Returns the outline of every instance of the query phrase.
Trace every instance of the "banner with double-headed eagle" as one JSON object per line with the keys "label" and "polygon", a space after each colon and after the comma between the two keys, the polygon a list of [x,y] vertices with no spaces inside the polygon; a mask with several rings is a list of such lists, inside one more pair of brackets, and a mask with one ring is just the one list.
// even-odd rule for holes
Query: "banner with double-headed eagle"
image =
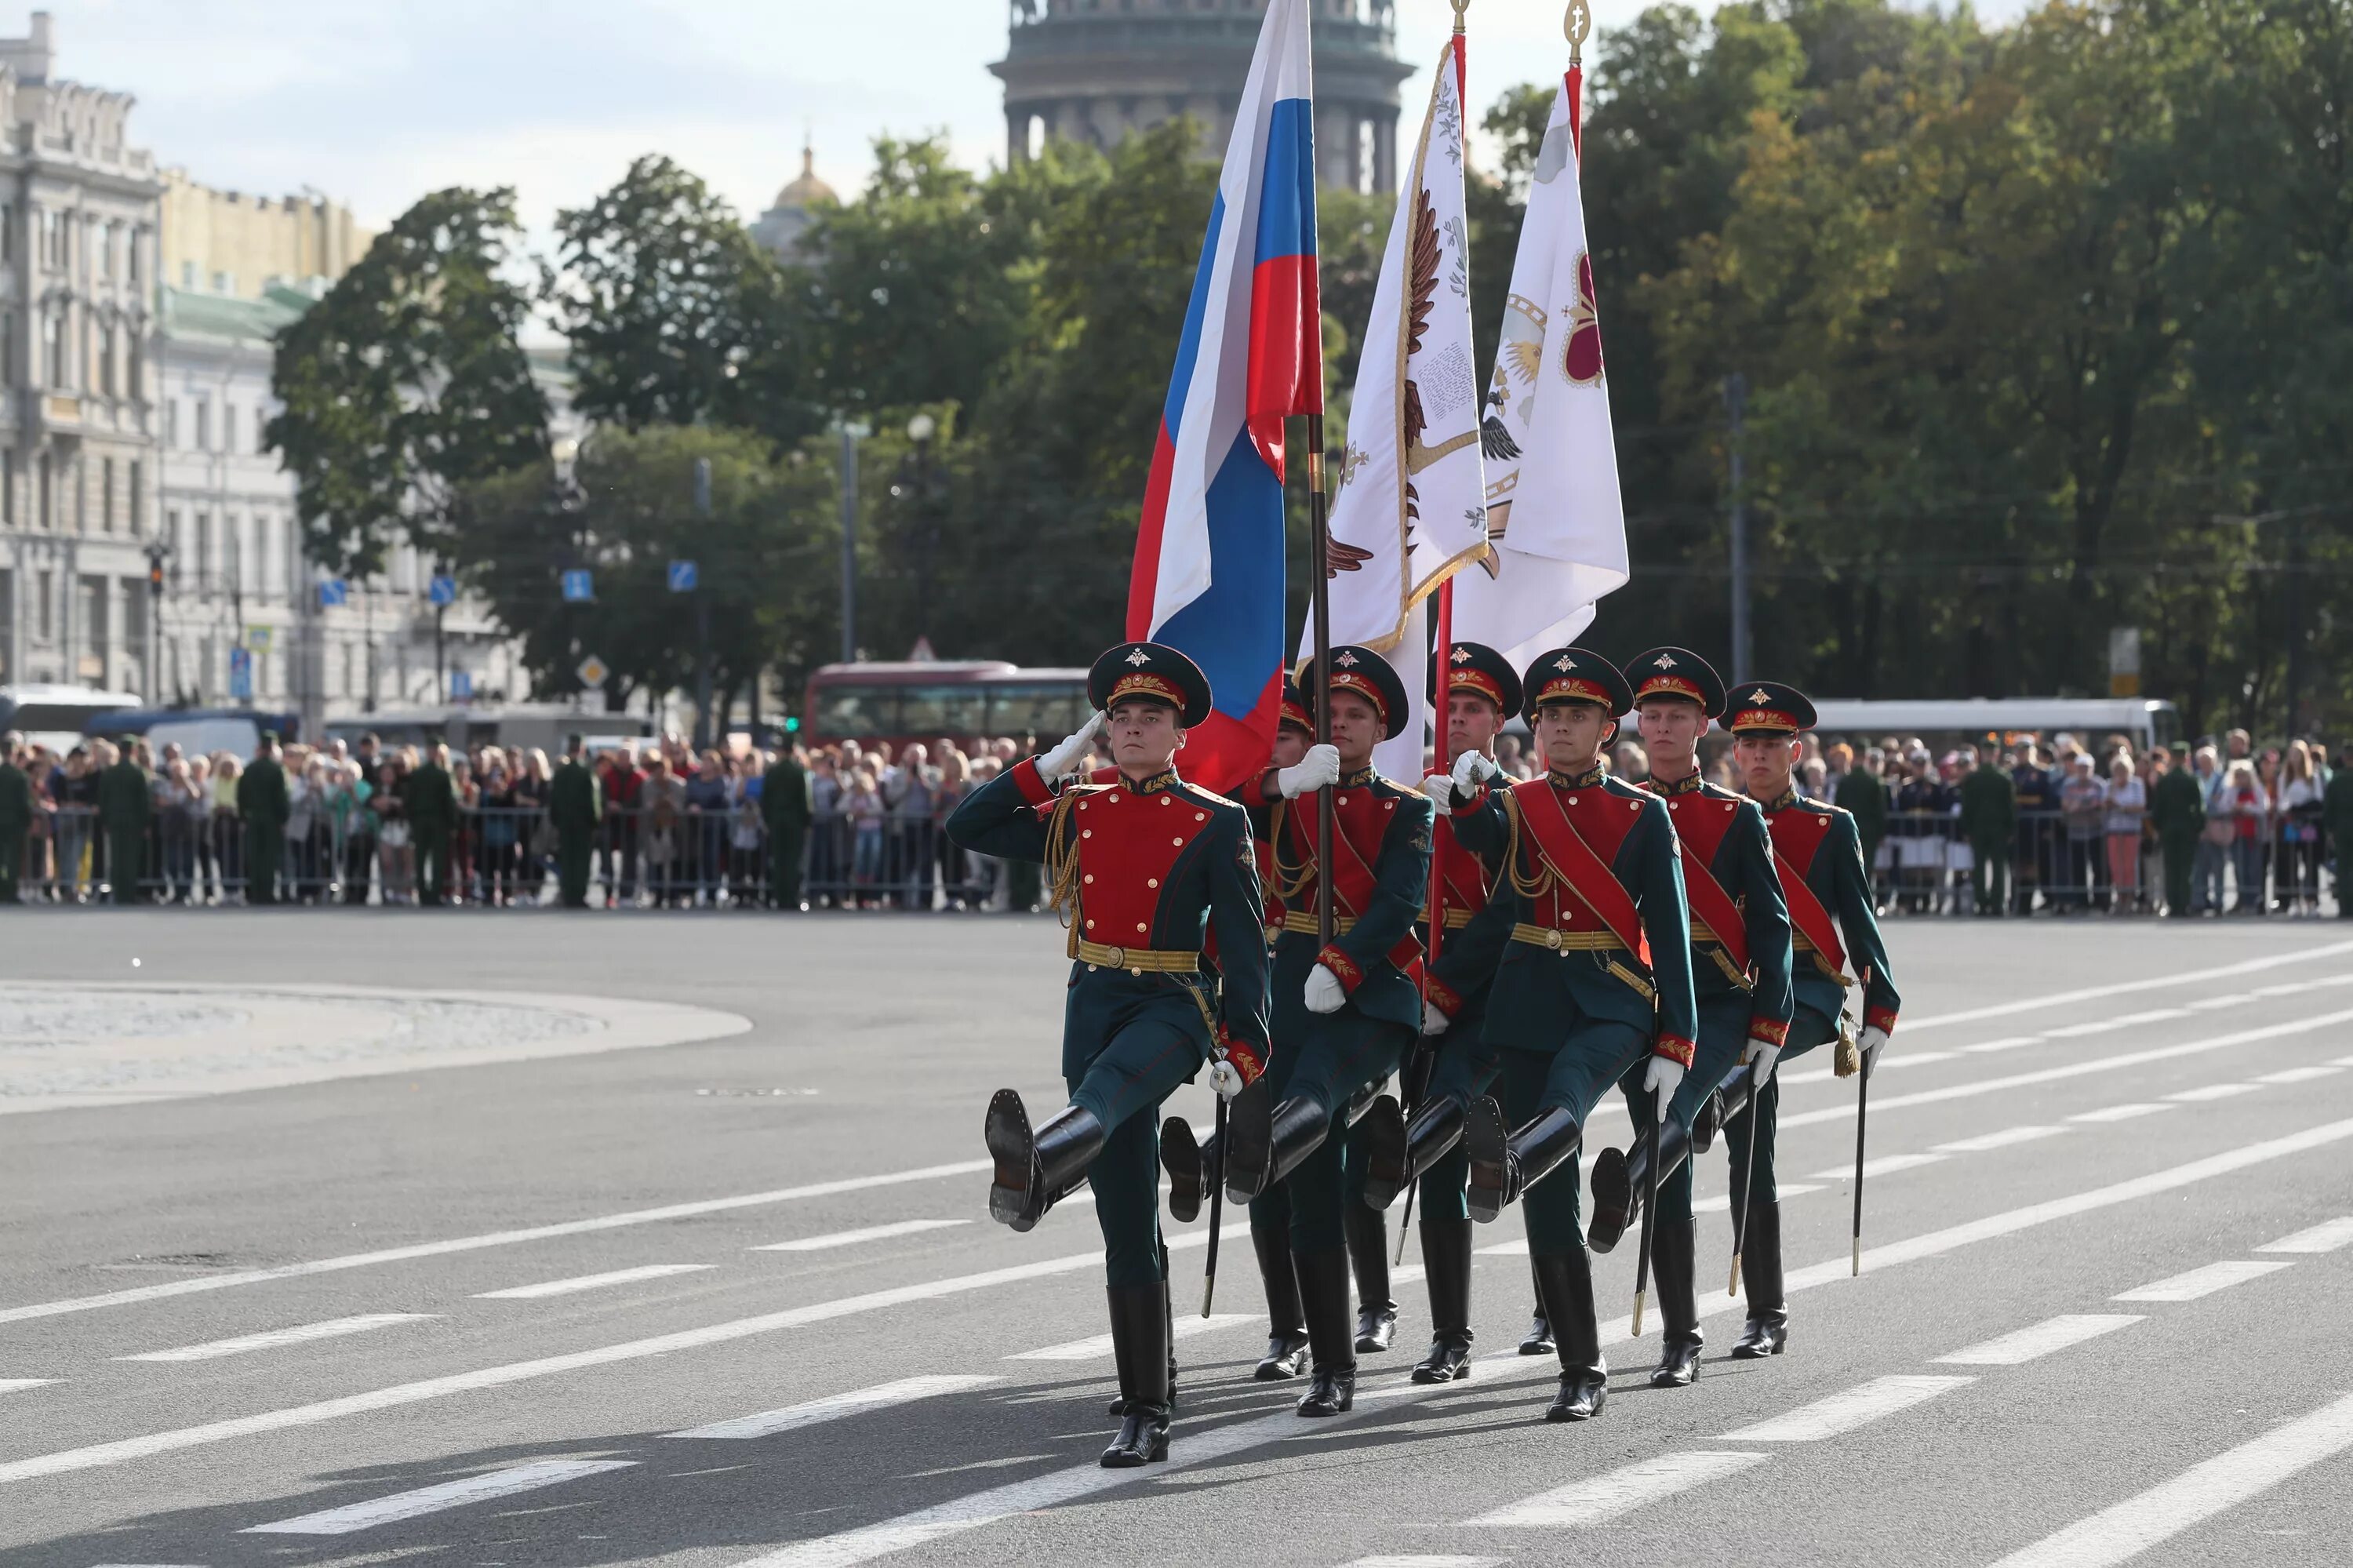
{"label": "banner with double-headed eagle", "polygon": [[1398,738],[1377,755],[1385,774],[1418,778],[1421,756],[1427,647],[1421,603],[1452,575],[1482,557],[1487,546],[1478,380],[1472,335],[1460,39],[1451,42],[1433,76],[1431,100],[1399,198],[1374,298],[1344,440],[1335,460],[1330,515],[1329,597],[1332,641],[1364,644],[1387,653],[1404,682],[1415,711]]}
{"label": "banner with double-headed eagle", "polygon": [[1454,588],[1454,635],[1495,646],[1518,668],[1547,649],[1567,643],[1591,622],[1598,600],[1629,580],[1629,554],[1613,440],[1592,265],[1578,183],[1578,79],[1574,67],[1556,98],[1534,174],[1513,270],[1500,345],[1485,400],[1483,434],[1488,569],[1461,575]]}

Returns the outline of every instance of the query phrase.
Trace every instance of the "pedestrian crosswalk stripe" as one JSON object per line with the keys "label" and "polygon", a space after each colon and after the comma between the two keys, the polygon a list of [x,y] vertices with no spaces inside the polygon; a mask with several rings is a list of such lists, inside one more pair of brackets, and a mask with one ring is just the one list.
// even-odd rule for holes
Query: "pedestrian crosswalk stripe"
{"label": "pedestrian crosswalk stripe", "polygon": [[2353,1216],[2343,1216],[2257,1246],[2254,1251],[2268,1253],[2323,1254],[2337,1251],[2353,1243]]}
{"label": "pedestrian crosswalk stripe", "polygon": [[709,1269],[715,1266],[700,1264],[671,1264],[649,1266],[479,1293],[475,1299],[538,1299]]}
{"label": "pedestrian crosswalk stripe", "polygon": [[2203,1086],[2165,1096],[2168,1100],[2181,1103],[2202,1103],[2232,1097],[2258,1090],[2259,1085],[2244,1082],[2226,1082]]}
{"label": "pedestrian crosswalk stripe", "polygon": [[987,1375],[938,1375],[910,1378],[868,1389],[828,1396],[781,1408],[733,1418],[669,1434],[670,1437],[685,1439],[746,1439],[758,1438],[907,1403],[989,1385],[1002,1380]]}
{"label": "pedestrian crosswalk stripe", "polygon": [[803,1252],[827,1250],[903,1235],[963,1225],[971,1223],[961,1219],[923,1219],[901,1222],[754,1246],[746,1250],[765,1252]]}
{"label": "pedestrian crosswalk stripe", "polygon": [[1936,1359],[1938,1364],[1998,1366],[2019,1365],[2144,1320],[2139,1315],[2108,1314],[2072,1314],[2058,1317]]}
{"label": "pedestrian crosswalk stripe", "polygon": [[[1108,1333],[1013,1354],[1003,1359],[1051,1361],[1071,1361],[1093,1360],[1112,1354],[1114,1338]],[[1203,1333],[1258,1321],[1256,1314],[1218,1314],[1205,1319],[1191,1314],[1176,1316],[1172,1326],[1175,1339],[1182,1340]]]}
{"label": "pedestrian crosswalk stripe", "polygon": [[549,1460],[525,1464],[378,1499],[249,1528],[244,1533],[340,1535],[630,1467],[635,1460]]}
{"label": "pedestrian crosswalk stripe", "polygon": [[2068,1121],[2083,1123],[2105,1123],[2126,1120],[2175,1108],[2171,1104],[2140,1102],[2116,1105],[2070,1116]]}
{"label": "pedestrian crosswalk stripe", "polygon": [[2250,1260],[2235,1260],[2214,1263],[2116,1295],[2110,1299],[2124,1301],[2181,1302],[2194,1300],[2232,1287],[2292,1266],[2290,1263]]}
{"label": "pedestrian crosswalk stripe", "polygon": [[1971,1376],[1900,1374],[1881,1377],[1785,1414],[1724,1435],[1724,1440],[1763,1442],[1810,1442],[1833,1436],[1891,1415],[1975,1381]]}
{"label": "pedestrian crosswalk stripe", "polygon": [[2011,1128],[1990,1133],[1934,1146],[1936,1152],[1950,1154],[1990,1151],[2062,1133],[2066,1129],[2061,1127],[2027,1125]]}
{"label": "pedestrian crosswalk stripe", "polygon": [[406,1313],[382,1313],[360,1315],[160,1351],[116,1357],[119,1361],[176,1362],[203,1361],[315,1340],[343,1337],[410,1322],[427,1320],[438,1315]]}
{"label": "pedestrian crosswalk stripe", "polygon": [[2124,1562],[2341,1452],[2353,1446],[2353,1395],[2347,1395],[2302,1418],[2267,1433],[2001,1560],[1995,1568],[2104,1568]]}
{"label": "pedestrian crosswalk stripe", "polygon": [[1690,1451],[1645,1460],[1534,1496],[1499,1510],[1464,1521],[1468,1526],[1482,1528],[1558,1528],[1599,1525],[1666,1497],[1767,1461],[1767,1454],[1752,1451]]}

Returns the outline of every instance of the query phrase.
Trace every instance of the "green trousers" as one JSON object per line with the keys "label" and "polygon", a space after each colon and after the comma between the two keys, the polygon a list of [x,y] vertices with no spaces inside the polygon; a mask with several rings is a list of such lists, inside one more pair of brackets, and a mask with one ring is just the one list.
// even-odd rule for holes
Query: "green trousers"
{"label": "green trousers", "polygon": [[142,830],[117,828],[108,832],[108,870],[111,902],[117,905],[129,905],[142,901],[144,893],[142,884],[145,857],[145,836]]}
{"label": "green trousers", "polygon": [[[1615,1021],[1580,1020],[1572,1025],[1559,1048],[1550,1052],[1503,1048],[1494,1089],[1506,1128],[1517,1129],[1547,1110],[1568,1109],[1583,1127],[1606,1090],[1648,1051],[1644,1032]],[[1531,1252],[1535,1256],[1573,1256],[1584,1249],[1579,1171],[1571,1158],[1526,1192],[1520,1201]]]}
{"label": "green trousers", "polygon": [[1974,864],[1971,873],[1977,912],[1981,915],[2006,915],[2010,895],[2010,856],[2014,853],[2007,835],[1971,839]]}
{"label": "green trousers", "polygon": [[[1466,998],[1462,1012],[1438,1040],[1438,1054],[1424,1097],[1425,1104],[1449,1098],[1467,1109],[1472,1100],[1490,1092],[1500,1067],[1497,1050],[1482,1042],[1486,993],[1483,988]],[[1423,1173],[1419,1187],[1423,1219],[1467,1221],[1468,1155],[1460,1140]]]}
{"label": "green trousers", "polygon": [[564,907],[583,908],[586,907],[592,850],[592,834],[589,829],[560,829],[558,832],[557,864],[560,898]]}
{"label": "green trousers", "polygon": [[2193,829],[2166,832],[2160,836],[2165,896],[2168,916],[2187,917],[2193,906],[2192,884],[2193,869],[2199,841],[2199,830]]}
{"label": "green trousers", "polygon": [[[1704,999],[1699,1006],[1695,1058],[1668,1107],[1668,1115],[1688,1133],[1706,1098],[1737,1063],[1746,1048],[1751,1012],[1749,993],[1736,991]],[[1660,1178],[1657,1221],[1672,1222],[1693,1218],[1694,1176],[1691,1160],[1687,1158]],[[1648,1060],[1636,1062],[1620,1079],[1635,1135],[1650,1130],[1654,1119],[1654,1097],[1643,1088]]]}
{"label": "green trousers", "polygon": [[[1757,1199],[1769,1202],[1778,1199],[1774,1163],[1779,1084],[1778,1065],[1776,1075],[1756,1096],[1749,1110],[1725,1122],[1724,1141],[1731,1169],[1732,1202],[1736,1209],[1743,1202],[1743,1179],[1754,1179]],[[1792,1022],[1780,1065],[1837,1037],[1835,1023],[1812,1008],[1800,1005]],[[1749,1146],[1752,1136],[1756,1140],[1755,1156],[1750,1160]]]}
{"label": "green trousers", "polygon": [[273,905],[278,902],[278,884],[284,846],[284,829],[280,823],[248,821],[246,828],[246,902],[250,906]]}
{"label": "green trousers", "polygon": [[[1091,1054],[1074,1049],[1078,1042],[1065,1038],[1065,1079],[1072,1104],[1085,1109],[1106,1128],[1105,1142],[1088,1171],[1104,1244],[1106,1281],[1111,1287],[1152,1284],[1165,1277],[1166,1259],[1158,1226],[1159,1107],[1174,1090],[1198,1073],[1205,1058],[1206,1031],[1196,1010],[1188,1019],[1165,1008],[1114,1005],[1119,1020],[1114,1032]],[[1075,998],[1067,1016],[1072,1022],[1099,1012]]]}
{"label": "green trousers", "polygon": [[771,834],[768,849],[769,892],[772,907],[797,909],[802,901],[803,859],[806,826],[797,821],[786,821]]}
{"label": "green trousers", "polygon": [[[1377,1082],[1398,1068],[1412,1035],[1404,1024],[1366,1017],[1350,1005],[1333,1014],[1304,1014],[1305,1022],[1287,1039],[1277,1041],[1269,1070],[1269,1087],[1276,1103],[1298,1097],[1320,1106],[1331,1123],[1327,1136],[1280,1184],[1287,1189],[1292,1251],[1306,1255],[1345,1247],[1345,1209],[1352,1188],[1361,1200],[1362,1171],[1351,1181],[1347,1167],[1346,1104],[1358,1089]],[[1261,1207],[1269,1203],[1271,1191],[1252,1202],[1253,1224],[1261,1222]]]}
{"label": "green trousers", "polygon": [[417,898],[420,905],[438,906],[444,902],[448,881],[450,831],[448,824],[418,822],[413,824],[412,840],[416,861]]}
{"label": "green trousers", "polygon": [[16,904],[19,900],[19,885],[27,834],[24,827],[0,828],[0,904]]}

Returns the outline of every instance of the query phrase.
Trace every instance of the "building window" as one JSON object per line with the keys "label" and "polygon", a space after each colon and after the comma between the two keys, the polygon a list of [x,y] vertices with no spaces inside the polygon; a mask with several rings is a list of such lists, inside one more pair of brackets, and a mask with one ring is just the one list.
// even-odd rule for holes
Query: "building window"
{"label": "building window", "polygon": [[207,452],[211,450],[211,408],[209,396],[200,394],[194,398],[195,415],[195,438],[196,450]]}
{"label": "building window", "polygon": [[177,450],[179,439],[179,400],[174,397],[166,397],[164,405],[164,443],[167,450]]}
{"label": "building window", "polygon": [[101,323],[99,333],[99,374],[100,388],[103,395],[111,399],[119,395],[116,369],[116,331],[113,322]]}
{"label": "building window", "polygon": [[206,590],[211,584],[212,518],[208,512],[196,514],[194,553],[196,585],[200,592]]}
{"label": "building window", "polygon": [[12,262],[16,260],[15,236],[17,225],[17,210],[11,207],[0,207],[0,261]]}
{"label": "building window", "polygon": [[143,461],[132,460],[129,464],[129,482],[128,513],[132,534],[135,535],[143,534]]}
{"label": "building window", "polygon": [[13,527],[17,521],[16,466],[13,449],[0,448],[0,524]]}
{"label": "building window", "polygon": [[16,373],[16,313],[12,311],[0,310],[0,383],[13,385],[17,379]]}
{"label": "building window", "polygon": [[55,524],[54,498],[54,467],[52,455],[45,450],[39,456],[37,482],[37,526],[44,530],[53,529]]}
{"label": "building window", "polygon": [[185,579],[185,552],[180,534],[180,514],[175,510],[166,510],[164,538],[170,548],[170,585],[176,592]]}
{"label": "building window", "polygon": [[222,407],[222,450],[226,453],[233,454],[237,450],[237,407],[224,399]]}
{"label": "building window", "polygon": [[235,278],[233,273],[226,270],[216,270],[213,274],[212,283],[214,293],[224,295],[232,295],[235,291]]}
{"label": "building window", "polygon": [[65,313],[60,310],[52,314],[47,340],[47,361],[44,384],[52,388],[62,389],[66,385],[66,369],[69,350],[69,323]]}
{"label": "building window", "polygon": [[121,226],[111,223],[104,228],[103,275],[110,282],[120,276],[120,255],[121,244]]}
{"label": "building window", "polygon": [[254,440],[254,455],[268,455],[271,450],[269,430],[268,408],[258,405],[255,413]]}
{"label": "building window", "polygon": [[115,461],[110,457],[101,461],[101,495],[100,509],[102,530],[108,533],[114,532],[115,514],[114,495]]}
{"label": "building window", "polygon": [[126,277],[128,283],[136,284],[141,281],[142,273],[142,251],[144,242],[145,229],[136,228],[131,232],[126,256]]}
{"label": "building window", "polygon": [[198,286],[197,264],[192,260],[183,260],[181,271],[181,286],[185,291],[194,291]]}
{"label": "building window", "polygon": [[36,617],[39,637],[45,643],[53,641],[55,633],[54,596],[54,573],[44,568],[37,575]]}
{"label": "building window", "polygon": [[128,334],[128,372],[125,381],[124,395],[134,400],[144,401],[143,364],[143,343],[135,330]]}

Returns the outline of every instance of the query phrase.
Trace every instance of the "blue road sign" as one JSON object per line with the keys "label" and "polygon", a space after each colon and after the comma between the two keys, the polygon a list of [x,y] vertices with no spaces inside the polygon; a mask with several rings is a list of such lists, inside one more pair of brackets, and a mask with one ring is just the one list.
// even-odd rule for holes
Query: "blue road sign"
{"label": "blue road sign", "polygon": [[249,701],[253,695],[252,653],[248,649],[232,647],[229,651],[229,694],[234,700]]}
{"label": "blue road sign", "polygon": [[562,597],[565,602],[588,602],[594,599],[591,572],[586,569],[571,569],[564,572],[561,578]]}
{"label": "blue road sign", "polygon": [[322,609],[343,607],[348,604],[348,586],[346,580],[338,577],[326,579],[318,584],[319,602]]}
{"label": "blue road sign", "polygon": [[473,682],[470,673],[462,669],[452,671],[449,675],[449,699],[453,702],[470,702],[473,695]]}
{"label": "blue road sign", "polygon": [[446,575],[435,575],[429,580],[427,590],[428,602],[438,607],[444,607],[453,604],[457,596],[457,586],[453,577]]}
{"label": "blue road sign", "polygon": [[668,567],[668,587],[671,592],[692,592],[698,588],[698,567],[696,562],[691,560],[670,561]]}

